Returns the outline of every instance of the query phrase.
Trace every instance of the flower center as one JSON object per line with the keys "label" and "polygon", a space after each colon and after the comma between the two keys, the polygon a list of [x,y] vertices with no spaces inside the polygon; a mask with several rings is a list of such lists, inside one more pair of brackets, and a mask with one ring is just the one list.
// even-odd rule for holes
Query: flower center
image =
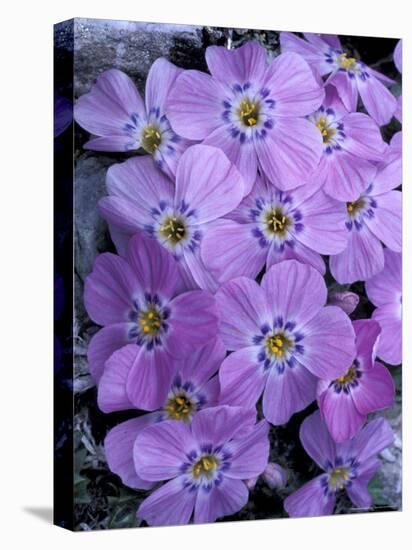
{"label": "flower center", "polygon": [[282,333],[277,333],[268,337],[266,343],[267,350],[270,356],[274,356],[279,359],[283,358],[286,353],[292,346],[292,342]]}
{"label": "flower center", "polygon": [[349,384],[357,379],[357,372],[356,367],[352,365],[344,375],[335,380],[335,382],[342,385],[346,385]]}
{"label": "flower center", "polygon": [[148,125],[143,129],[142,136],[142,146],[147,153],[153,154],[157,149],[161,143],[162,139],[161,137],[160,128],[156,126],[152,125]]}
{"label": "flower center", "polygon": [[323,140],[323,144],[324,143],[328,144],[332,142],[333,136],[335,135],[336,131],[335,129],[329,126],[328,127],[327,118],[323,116],[318,119],[316,126],[320,131],[322,135]]}
{"label": "flower center", "polygon": [[356,63],[357,63],[356,59],[352,57],[348,57],[346,53],[343,53],[339,54],[338,59],[337,61],[339,66],[347,70],[348,71],[354,71],[356,67]]}
{"label": "flower center", "polygon": [[193,478],[198,479],[201,477],[205,477],[209,480],[213,475],[214,471],[215,471],[219,464],[219,463],[216,457],[212,455],[204,455],[193,465],[192,470]]}
{"label": "flower center", "polygon": [[346,484],[350,479],[349,470],[345,467],[336,467],[329,475],[328,481],[330,489],[334,492],[336,492],[339,490],[343,490]]}
{"label": "flower center", "polygon": [[175,245],[179,243],[186,235],[186,227],[184,222],[181,218],[173,217],[168,217],[160,227],[160,233],[164,238],[170,242]]}
{"label": "flower center", "polygon": [[259,119],[260,108],[258,103],[254,103],[248,99],[243,99],[240,104],[238,111],[238,114],[241,121],[245,126],[250,127],[255,125],[258,123]]}
{"label": "flower center", "polygon": [[182,420],[187,422],[190,418],[190,416],[194,409],[194,404],[185,394],[181,394],[172,397],[168,401],[165,408],[168,414],[170,419],[177,420]]}
{"label": "flower center", "polygon": [[140,314],[139,323],[141,328],[145,334],[152,335],[156,335],[159,331],[163,320],[161,312],[154,306],[153,306],[148,309]]}
{"label": "flower center", "polygon": [[273,208],[266,213],[266,223],[268,231],[272,233],[277,235],[281,235],[285,234],[287,230],[291,223],[289,217],[284,214],[281,208],[277,207]]}
{"label": "flower center", "polygon": [[347,203],[347,211],[350,215],[354,217],[360,211],[365,207],[365,201],[362,197],[356,200],[356,201]]}

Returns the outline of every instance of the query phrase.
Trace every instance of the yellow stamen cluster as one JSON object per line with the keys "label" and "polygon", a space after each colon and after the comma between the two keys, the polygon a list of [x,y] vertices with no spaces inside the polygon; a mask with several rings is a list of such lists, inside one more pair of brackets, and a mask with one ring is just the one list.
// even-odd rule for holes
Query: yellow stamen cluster
{"label": "yellow stamen cluster", "polygon": [[277,358],[283,358],[286,353],[290,348],[292,344],[291,341],[283,334],[279,333],[268,337],[266,344],[269,355],[273,355]]}
{"label": "yellow stamen cluster", "polygon": [[354,71],[356,67],[356,63],[357,63],[356,59],[352,57],[347,57],[347,53],[341,53],[338,57],[338,62],[339,66],[347,70],[348,71]]}
{"label": "yellow stamen cluster", "polygon": [[182,219],[175,217],[168,217],[165,221],[160,228],[160,233],[164,238],[170,242],[175,245],[181,241],[186,235],[186,228],[184,223]]}
{"label": "yellow stamen cluster", "polygon": [[338,378],[335,382],[339,384],[344,385],[348,384],[356,380],[357,376],[357,372],[355,367],[351,366],[345,374]]}
{"label": "yellow stamen cluster", "polygon": [[323,116],[321,116],[318,120],[316,124],[316,126],[320,131],[322,135],[323,143],[331,143],[332,139],[336,132],[335,128],[329,127],[328,128],[327,122],[327,118]]}
{"label": "yellow stamen cluster", "polygon": [[259,119],[259,107],[258,103],[254,103],[247,99],[243,99],[240,104],[238,112],[240,118],[244,125],[249,127],[253,126],[257,124]]}
{"label": "yellow stamen cluster", "polygon": [[207,478],[211,478],[215,469],[218,467],[218,462],[217,458],[212,455],[205,455],[198,460],[192,467],[192,473],[195,479],[197,479],[202,476]]}
{"label": "yellow stamen cluster", "polygon": [[350,215],[355,216],[365,205],[365,201],[363,198],[359,198],[359,199],[353,202],[348,202],[347,205],[347,210]]}
{"label": "yellow stamen cluster", "polygon": [[165,409],[170,419],[177,420],[190,421],[190,416],[194,409],[194,404],[186,395],[182,394],[174,396],[168,400]]}
{"label": "yellow stamen cluster", "polygon": [[333,470],[329,475],[329,485],[332,491],[336,492],[339,490],[343,490],[345,486],[346,482],[350,480],[350,476],[346,467],[338,467]]}
{"label": "yellow stamen cluster", "polygon": [[267,228],[271,233],[278,234],[284,234],[291,223],[289,217],[286,216],[280,208],[274,208],[266,213],[266,220]]}
{"label": "yellow stamen cluster", "polygon": [[151,125],[145,127],[142,133],[142,146],[149,154],[153,154],[157,149],[160,145],[162,140],[160,130],[158,127]]}
{"label": "yellow stamen cluster", "polygon": [[162,320],[162,316],[160,312],[154,306],[146,311],[141,313],[139,320],[139,323],[141,328],[145,334],[156,335],[159,331],[161,326]]}

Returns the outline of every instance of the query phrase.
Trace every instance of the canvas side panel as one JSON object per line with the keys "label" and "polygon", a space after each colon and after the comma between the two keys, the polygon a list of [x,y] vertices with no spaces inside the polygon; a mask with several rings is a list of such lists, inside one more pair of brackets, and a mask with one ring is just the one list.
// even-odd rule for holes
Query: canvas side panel
{"label": "canvas side panel", "polygon": [[75,488],[73,442],[73,385],[74,381],[73,354],[74,321],[73,316],[73,279],[74,275],[73,254],[73,75],[73,52],[74,46],[73,19],[54,25],[54,508],[54,523],[71,531],[74,527],[74,492]]}

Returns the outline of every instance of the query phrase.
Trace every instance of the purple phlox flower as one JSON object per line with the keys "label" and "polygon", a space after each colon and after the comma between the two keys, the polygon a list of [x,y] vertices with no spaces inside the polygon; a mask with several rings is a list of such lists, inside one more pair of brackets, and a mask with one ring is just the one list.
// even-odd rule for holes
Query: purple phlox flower
{"label": "purple phlox flower", "polygon": [[326,40],[324,35],[309,33],[304,33],[305,40],[290,32],[281,32],[280,37],[282,52],[293,52],[301,55],[310,65],[315,72],[322,76],[328,76],[326,83],[335,86],[345,106],[349,112],[356,112],[359,94],[368,113],[380,126],[388,123],[394,114],[396,107],[396,99],[385,86],[393,85],[394,81],[381,73],[364,64],[361,60],[356,59],[344,51],[338,37],[334,36],[332,42],[330,35]]}
{"label": "purple phlox flower", "polygon": [[269,452],[268,425],[264,420],[256,424],[256,412],[239,407],[220,406],[202,410],[195,415],[191,424],[181,422],[165,421],[145,429],[138,435],[134,447],[134,456],[136,471],[141,478],[151,482],[168,481],[142,502],[136,514],[151,526],[184,524],[188,523],[193,515],[193,523],[203,523],[214,522],[217,518],[233,514],[245,506],[248,500],[249,492],[243,480],[259,475],[266,468]]}
{"label": "purple phlox flower", "polygon": [[56,138],[60,135],[69,127],[72,122],[73,118],[73,106],[71,101],[55,93],[54,100],[54,138]]}
{"label": "purple phlox flower", "polygon": [[353,327],[347,315],[339,308],[332,306],[325,307],[327,291],[323,277],[311,266],[290,260],[272,266],[264,275],[260,287],[255,281],[245,277],[240,277],[223,284],[216,294],[216,301],[220,316],[219,334],[227,348],[235,351],[223,361],[219,374],[221,389],[221,403],[253,407],[263,392],[263,414],[272,424],[279,425],[286,423],[294,413],[307,407],[316,397],[317,378],[335,379],[347,371],[355,356],[355,339]]}
{"label": "purple phlox flower", "polygon": [[379,164],[375,178],[359,196],[356,200],[347,203],[347,217],[346,226],[349,233],[349,239],[347,248],[339,254],[330,257],[329,264],[332,275],[339,283],[343,284],[368,279],[381,271],[384,265],[384,252],[382,244],[396,252],[401,252],[402,246],[402,192],[394,189],[400,186],[402,178],[402,160],[400,154],[389,154],[384,162]]}
{"label": "purple phlox flower", "polygon": [[385,248],[384,253],[384,269],[378,274],[366,281],[365,287],[368,298],[376,307],[371,317],[378,322],[381,328],[381,336],[377,350],[377,355],[386,362],[392,365],[399,365],[402,361],[402,258],[401,254]]}
{"label": "purple phlox flower", "polygon": [[97,381],[101,378],[105,362],[117,350],[122,349],[117,356],[118,363],[131,361],[130,371],[127,377],[126,390],[128,398],[135,408],[149,410],[155,410],[164,404],[164,389],[172,383],[176,364],[172,359],[181,357],[204,345],[216,336],[217,326],[217,314],[214,297],[206,291],[196,290],[177,295],[178,271],[175,260],[159,244],[141,234],[136,234],[130,241],[125,259],[110,253],[101,254],[96,259],[92,273],[86,278],[84,300],[87,311],[93,321],[104,327],[95,334],[89,344],[88,355],[90,371]]}
{"label": "purple phlox flower", "polygon": [[200,244],[211,222],[227,214],[238,205],[244,194],[243,179],[236,167],[229,161],[222,151],[214,147],[202,145],[194,145],[183,154],[177,169],[175,185],[156,169],[150,158],[135,158],[109,168],[107,175],[107,188],[110,196],[100,200],[99,207],[103,216],[110,225],[112,237],[120,254],[124,254],[126,244],[131,235],[137,231],[143,231],[156,240],[178,261],[186,288],[205,288],[214,292],[217,287],[216,281],[204,266],[200,254]]}
{"label": "purple phlox flower", "polygon": [[206,51],[206,59],[210,74],[191,70],[183,72],[176,80],[167,99],[168,116],[173,128],[179,135],[222,148],[228,157],[239,169],[245,179],[247,194],[251,189],[256,179],[258,168],[266,174],[271,181],[280,181],[285,188],[290,189],[304,184],[317,165],[321,154],[322,142],[320,135],[304,118],[319,107],[324,95],[323,89],[316,80],[310,68],[303,58],[292,53],[279,56],[269,63],[265,49],[256,42],[251,41],[232,51],[219,46],[209,46]]}
{"label": "purple phlox flower", "polygon": [[146,82],[145,102],[141,97],[133,81],[123,72],[117,69],[112,69],[102,72],[89,92],[80,97],[75,105],[74,113],[76,122],[92,134],[92,138],[85,144],[85,148],[97,151],[118,151],[123,152],[136,151],[141,148],[151,155],[162,170],[171,177],[175,174],[178,160],[190,143],[174,132],[170,126],[166,111],[165,101],[170,89],[177,77],[183,71],[163,58],[159,58],[154,62],[149,71]]}
{"label": "purple phlox flower", "polygon": [[334,291],[329,293],[328,298],[328,305],[334,305],[340,307],[345,313],[349,315],[354,312],[359,302],[359,297],[356,293],[348,291]]}
{"label": "purple phlox flower", "polygon": [[300,429],[300,440],[307,453],[325,473],[318,476],[304,485],[285,499],[284,508],[290,517],[309,517],[333,514],[337,496],[341,491],[345,491],[354,505],[360,508],[368,509],[372,504],[372,499],[368,491],[368,484],[380,466],[380,461],[376,455],[393,444],[394,435],[386,419],[378,418],[371,421],[349,441],[335,444],[328,431],[319,411],[315,412],[304,420]]}
{"label": "purple phlox flower", "polygon": [[325,86],[326,94],[324,102],[320,108],[307,118],[320,130],[323,141],[323,153],[319,164],[312,177],[312,186],[323,186],[324,191],[332,197],[342,201],[355,200],[373,179],[376,173],[374,162],[381,162],[388,145],[383,141],[379,128],[372,118],[362,113],[348,113],[333,86]]}
{"label": "purple phlox flower", "polygon": [[326,195],[322,190],[318,191],[305,186],[289,191],[282,191],[267,182],[265,178],[258,176],[252,191],[226,219],[221,219],[211,225],[201,245],[201,253],[204,264],[218,281],[222,283],[238,276],[246,276],[254,279],[265,265],[269,267],[284,260],[293,259],[312,265],[321,273],[325,274],[325,263],[320,254],[336,254],[344,250],[347,245],[348,233],[345,226],[346,216],[344,205]]}
{"label": "purple phlox flower", "polygon": [[[136,473],[133,457],[133,446],[138,434],[147,426],[166,420],[173,420],[189,423],[197,412],[205,408],[217,405],[219,396],[219,382],[216,374],[225,356],[225,349],[220,340],[216,339],[180,360],[173,360],[176,364],[174,377],[169,385],[163,387],[163,405],[157,410],[126,421],[116,426],[108,432],[104,443],[106,458],[110,469],[120,477],[125,485],[137,489],[145,489],[151,487],[153,483],[142,480]],[[131,346],[125,355],[122,350],[113,353],[106,363],[104,371],[98,386],[98,405],[105,413],[136,408],[128,396],[127,383],[133,362],[133,350]]]}
{"label": "purple phlox flower", "polygon": [[387,368],[380,363],[375,361],[376,352],[381,332],[378,322],[370,320],[355,320],[353,324],[356,336],[356,357],[346,373],[334,380],[324,381],[319,381],[317,390],[319,408],[330,433],[335,442],[341,442],[352,438],[366,422],[369,413],[389,407],[393,405],[395,396],[395,387],[392,377]]}

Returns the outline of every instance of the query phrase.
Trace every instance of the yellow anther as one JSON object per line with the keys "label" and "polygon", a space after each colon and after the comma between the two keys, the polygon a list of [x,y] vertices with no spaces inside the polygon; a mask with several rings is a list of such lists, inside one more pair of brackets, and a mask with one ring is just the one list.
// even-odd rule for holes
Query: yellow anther
{"label": "yellow anther", "polygon": [[150,331],[150,328],[148,326],[144,326],[143,329],[145,333],[146,331],[146,333]]}
{"label": "yellow anther", "polygon": [[154,317],[154,313],[153,312],[149,312],[148,314],[148,318],[151,319]]}
{"label": "yellow anther", "polygon": [[281,338],[277,337],[275,337],[274,341],[276,345],[276,346],[281,347],[283,346],[283,342]]}
{"label": "yellow anther", "polygon": [[273,353],[277,353],[281,350],[276,346],[272,346],[271,349],[271,350]]}

